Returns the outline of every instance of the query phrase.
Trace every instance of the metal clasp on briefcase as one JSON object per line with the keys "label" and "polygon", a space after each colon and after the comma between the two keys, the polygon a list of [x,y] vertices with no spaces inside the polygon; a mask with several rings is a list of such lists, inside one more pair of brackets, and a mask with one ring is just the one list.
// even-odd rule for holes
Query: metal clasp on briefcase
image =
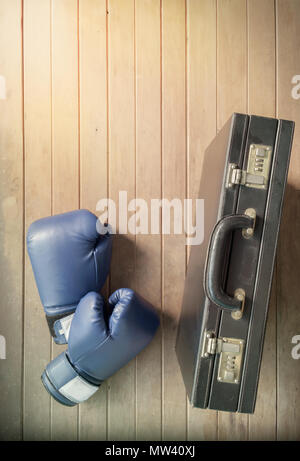
{"label": "metal clasp on briefcase", "polygon": [[235,384],[239,384],[240,380],[241,368],[245,341],[237,338],[229,338],[225,337],[217,338],[212,331],[205,331],[204,336],[202,350],[202,357],[208,358],[209,357],[216,354],[220,354],[217,380],[220,382]]}
{"label": "metal clasp on briefcase", "polygon": [[227,189],[236,185],[243,185],[250,187],[262,189],[266,189],[269,180],[272,152],[272,148],[271,146],[256,144],[251,144],[249,150],[247,168],[246,170],[240,169],[236,163],[229,163],[228,168],[226,184]]}

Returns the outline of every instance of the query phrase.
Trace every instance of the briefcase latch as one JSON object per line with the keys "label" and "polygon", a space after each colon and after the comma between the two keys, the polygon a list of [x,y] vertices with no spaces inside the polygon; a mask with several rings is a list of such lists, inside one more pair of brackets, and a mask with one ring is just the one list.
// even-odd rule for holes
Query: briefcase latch
{"label": "briefcase latch", "polygon": [[257,144],[251,144],[249,148],[247,167],[246,171],[241,169],[234,163],[229,163],[226,182],[226,187],[230,188],[236,185],[243,185],[247,187],[266,189],[268,184],[270,172],[272,153],[272,146]]}
{"label": "briefcase latch", "polygon": [[204,338],[202,352],[202,356],[206,358],[216,354],[220,354],[217,380],[220,382],[236,384],[240,383],[240,378],[243,354],[245,341],[241,339],[224,337],[220,338],[215,337],[213,331],[206,331],[204,334]]}

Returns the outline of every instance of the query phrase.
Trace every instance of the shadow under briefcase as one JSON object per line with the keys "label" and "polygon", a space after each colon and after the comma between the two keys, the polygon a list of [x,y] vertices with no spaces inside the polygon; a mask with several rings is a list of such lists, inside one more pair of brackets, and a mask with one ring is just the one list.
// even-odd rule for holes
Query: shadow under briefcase
{"label": "shadow under briefcase", "polygon": [[294,123],[289,121],[235,113],[206,150],[203,165],[199,197],[204,199],[204,240],[201,245],[191,247],[180,320],[177,334],[176,351],[184,381],[191,404],[196,407],[234,412],[249,413],[254,412],[274,262],[294,128]]}

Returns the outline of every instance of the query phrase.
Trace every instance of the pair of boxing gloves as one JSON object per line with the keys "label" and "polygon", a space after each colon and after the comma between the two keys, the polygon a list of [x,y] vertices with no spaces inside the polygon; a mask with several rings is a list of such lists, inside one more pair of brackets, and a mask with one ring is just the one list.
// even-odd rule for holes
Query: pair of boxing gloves
{"label": "pair of boxing gloves", "polygon": [[51,334],[56,344],[68,344],[68,348],[47,365],[42,375],[42,382],[49,393],[59,402],[68,406],[73,406],[88,399],[97,391],[103,381],[112,375],[144,349],[152,339],[159,325],[159,319],[152,305],[132,290],[127,288],[122,288],[114,292],[107,301],[99,293],[107,277],[110,266],[112,247],[112,236],[100,223],[95,215],[86,210],[78,210],[45,218],[34,222],[29,228],[27,236],[27,247],[40,297],[42,302]]}

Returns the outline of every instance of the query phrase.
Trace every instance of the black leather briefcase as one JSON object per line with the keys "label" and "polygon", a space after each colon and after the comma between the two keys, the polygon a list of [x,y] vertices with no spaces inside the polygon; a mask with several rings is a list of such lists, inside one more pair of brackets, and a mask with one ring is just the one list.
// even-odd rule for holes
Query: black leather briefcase
{"label": "black leather briefcase", "polygon": [[234,114],[206,151],[203,166],[199,198],[204,198],[204,242],[200,245],[191,247],[190,255],[176,345],[176,351],[189,398],[192,406],[233,412],[254,413],[255,404],[274,261],[294,128],[294,122],[241,114]]}

